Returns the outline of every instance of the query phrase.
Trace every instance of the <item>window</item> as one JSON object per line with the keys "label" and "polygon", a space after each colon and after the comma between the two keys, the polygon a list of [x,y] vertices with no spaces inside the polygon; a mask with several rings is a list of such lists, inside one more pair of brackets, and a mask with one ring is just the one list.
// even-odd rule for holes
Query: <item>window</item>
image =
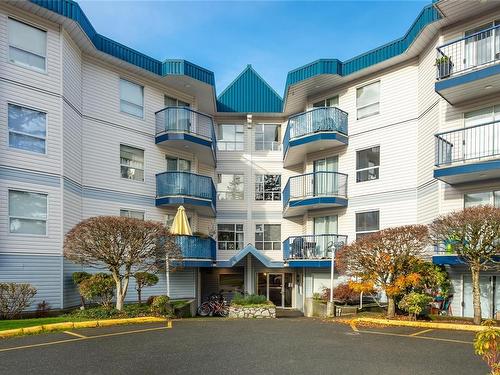
{"label": "window", "polygon": [[143,86],[139,85],[123,79],[120,79],[120,108],[121,112],[127,113],[136,117],[143,118]]}
{"label": "window", "polygon": [[255,228],[255,245],[256,249],[261,250],[281,250],[281,224],[256,224]]}
{"label": "window", "polygon": [[189,160],[177,158],[172,158],[167,156],[166,158],[167,166],[167,171],[191,172],[191,161]]}
{"label": "window", "polygon": [[47,195],[45,194],[13,190],[9,190],[9,229],[10,233],[40,235],[47,235]]}
{"label": "window", "polygon": [[217,141],[218,149],[222,151],[243,151],[244,147],[244,129],[243,125],[222,124],[218,126],[218,137]]}
{"label": "window", "polygon": [[190,107],[190,104],[188,103],[172,97],[166,96],[164,98],[164,103],[166,107]]}
{"label": "window", "polygon": [[379,146],[357,151],[356,170],[356,182],[361,182],[379,179],[380,153],[380,147]]}
{"label": "window", "polygon": [[144,220],[145,216],[145,214],[143,211],[133,210],[124,209],[120,209],[120,216],[124,217],[140,219],[140,220]]}
{"label": "window", "polygon": [[8,109],[9,147],[43,154],[46,153],[46,114],[42,112],[37,111],[15,105],[9,104]]}
{"label": "window", "polygon": [[218,179],[217,192],[219,200],[244,200],[244,176],[240,174],[218,174]]}
{"label": "window", "polygon": [[277,201],[281,200],[281,175],[256,175],[255,190],[255,200]]}
{"label": "window", "polygon": [[256,124],[255,143],[255,151],[277,151],[281,150],[280,139],[280,128],[281,128],[279,124]]}
{"label": "window", "polygon": [[36,70],[44,72],[46,71],[46,57],[47,41],[46,32],[37,28],[28,25],[9,18],[8,21],[9,43],[9,60],[14,63],[20,65]]}
{"label": "window", "polygon": [[368,85],[358,88],[356,95],[357,100],[356,104],[357,110],[357,119],[361,119],[367,117],[378,114],[379,112],[380,82],[375,82]]}
{"label": "window", "polygon": [[120,144],[120,155],[121,177],[127,179],[139,181],[144,181],[144,150]]}
{"label": "window", "polygon": [[498,208],[500,208],[500,191],[495,191],[491,192],[486,192],[472,193],[464,194],[464,206],[465,208],[477,206],[482,205],[493,205]]}
{"label": "window", "polygon": [[218,224],[218,232],[217,236],[218,242],[218,250],[239,250],[243,249],[244,245],[244,237],[243,224]]}
{"label": "window", "polygon": [[369,212],[356,213],[356,240],[368,234],[379,231],[379,211],[371,211]]}
{"label": "window", "polygon": [[329,98],[313,103],[313,107],[315,108],[320,107],[337,107],[339,103],[339,98],[338,96],[334,96],[334,97]]}

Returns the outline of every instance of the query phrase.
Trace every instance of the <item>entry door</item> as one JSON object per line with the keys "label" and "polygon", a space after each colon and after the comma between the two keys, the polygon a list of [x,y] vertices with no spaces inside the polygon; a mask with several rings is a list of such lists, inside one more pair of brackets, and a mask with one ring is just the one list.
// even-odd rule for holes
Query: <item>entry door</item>
{"label": "entry door", "polygon": [[278,307],[283,307],[283,297],[284,299],[283,290],[283,282],[284,274],[280,273],[268,273],[268,300],[269,300]]}
{"label": "entry door", "polygon": [[270,301],[278,307],[292,307],[293,277],[293,273],[259,273],[257,276],[257,293],[260,295],[265,295],[269,301]]}
{"label": "entry door", "polygon": [[[314,196],[331,195],[335,195],[338,190],[338,186],[337,175],[332,173],[316,173],[313,178],[314,190]],[[323,159],[315,160],[313,167],[315,172],[338,172],[338,156],[333,156]]]}

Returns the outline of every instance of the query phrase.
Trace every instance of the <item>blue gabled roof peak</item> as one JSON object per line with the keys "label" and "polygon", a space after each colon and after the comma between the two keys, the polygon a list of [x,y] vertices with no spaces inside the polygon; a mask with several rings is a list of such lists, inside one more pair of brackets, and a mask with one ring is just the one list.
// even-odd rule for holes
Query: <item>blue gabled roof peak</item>
{"label": "blue gabled roof peak", "polygon": [[254,69],[249,63],[244,70],[233,80],[219,96],[217,102],[217,108],[218,112],[249,113],[278,113],[282,111],[283,100],[280,96]]}

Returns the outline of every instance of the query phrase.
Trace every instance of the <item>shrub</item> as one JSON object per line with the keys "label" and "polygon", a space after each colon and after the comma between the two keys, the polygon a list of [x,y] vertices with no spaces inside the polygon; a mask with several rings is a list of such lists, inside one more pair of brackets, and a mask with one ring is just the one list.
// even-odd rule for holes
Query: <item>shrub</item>
{"label": "shrub", "polygon": [[408,312],[410,317],[416,321],[417,314],[418,316],[433,299],[431,296],[425,294],[414,292],[410,292],[404,296],[398,304],[398,307],[403,310]]}
{"label": "shrub", "polygon": [[[360,293],[356,290],[348,283],[342,283],[333,289],[333,297],[334,301],[345,304],[350,304],[358,302],[360,298]],[[330,288],[323,288],[322,299],[328,301],[330,297]]]}
{"label": "shrub", "polygon": [[154,274],[146,272],[137,272],[133,275],[136,280],[136,289],[138,293],[138,300],[139,304],[142,304],[141,295],[142,290],[144,287],[148,287],[153,286],[157,284],[159,280],[158,276]]}
{"label": "shrub", "polygon": [[131,304],[127,305],[124,305],[122,312],[114,308],[107,308],[100,306],[93,307],[83,310],[78,309],[73,311],[69,316],[73,318],[78,318],[88,320],[102,319],[113,318],[126,318],[148,316],[150,315],[150,310],[148,306],[141,305],[135,304]]}
{"label": "shrub", "polygon": [[92,275],[89,273],[81,271],[77,272],[74,272],[72,275],[73,283],[78,286],[78,290],[80,295],[81,305],[81,306],[84,310],[85,307],[85,299],[80,290],[80,284],[85,280],[89,279]]}
{"label": "shrub", "polygon": [[474,340],[474,346],[476,354],[481,356],[491,370],[491,375],[500,375],[500,330],[494,328],[494,322],[490,320],[482,324],[488,327],[486,330],[478,332]]}
{"label": "shrub", "polygon": [[155,296],[152,301],[150,307],[151,312],[156,315],[163,316],[172,316],[173,314],[173,309],[169,302],[169,297],[165,295],[160,295],[162,296]]}
{"label": "shrub", "polygon": [[232,299],[231,303],[235,305],[246,306],[250,305],[254,305],[269,304],[267,300],[266,296],[253,294],[244,295],[239,293],[235,293]]}
{"label": "shrub", "polygon": [[51,308],[50,309],[50,304],[43,300],[43,301],[37,304],[36,317],[46,317]]}
{"label": "shrub", "polygon": [[112,301],[114,293],[115,283],[111,275],[104,273],[97,273],[89,278],[82,281],[79,286],[80,292],[84,298],[94,301],[106,308],[110,308]]}
{"label": "shrub", "polygon": [[7,319],[11,319],[17,316],[30,305],[33,298],[37,294],[37,289],[30,284],[24,283],[0,283],[0,316]]}

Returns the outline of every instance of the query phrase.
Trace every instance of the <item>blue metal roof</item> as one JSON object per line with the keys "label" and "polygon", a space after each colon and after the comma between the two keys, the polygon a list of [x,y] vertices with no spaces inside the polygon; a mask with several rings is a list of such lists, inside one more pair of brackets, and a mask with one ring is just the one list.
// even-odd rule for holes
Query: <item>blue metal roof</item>
{"label": "blue metal roof", "polygon": [[96,49],[117,58],[161,76],[174,75],[184,75],[213,86],[215,85],[214,73],[206,69],[185,60],[172,60],[168,59],[162,62],[99,34],[94,28],[77,2],[70,0],[29,0],[33,3],[77,22],[93,44]]}
{"label": "blue metal roof", "polygon": [[288,73],[286,83],[284,96],[286,97],[289,87],[301,81],[323,74],[330,74],[342,76],[346,76],[404,53],[415,40],[424,28],[430,24],[441,19],[441,13],[431,4],[425,6],[404,36],[400,38],[382,46],[343,62],[337,59],[320,59],[308,64],[293,70]]}
{"label": "blue metal roof", "polygon": [[217,112],[257,113],[274,113],[282,111],[283,100],[269,84],[253,69],[251,65],[248,65],[238,76],[219,96],[217,102]]}
{"label": "blue metal roof", "polygon": [[268,268],[282,268],[285,264],[281,261],[275,261],[270,258],[262,253],[262,252],[258,250],[252,245],[248,244],[246,247],[241,250],[228,260],[224,261],[217,261],[217,267],[232,267],[234,266],[248,255],[250,254],[252,255]]}

